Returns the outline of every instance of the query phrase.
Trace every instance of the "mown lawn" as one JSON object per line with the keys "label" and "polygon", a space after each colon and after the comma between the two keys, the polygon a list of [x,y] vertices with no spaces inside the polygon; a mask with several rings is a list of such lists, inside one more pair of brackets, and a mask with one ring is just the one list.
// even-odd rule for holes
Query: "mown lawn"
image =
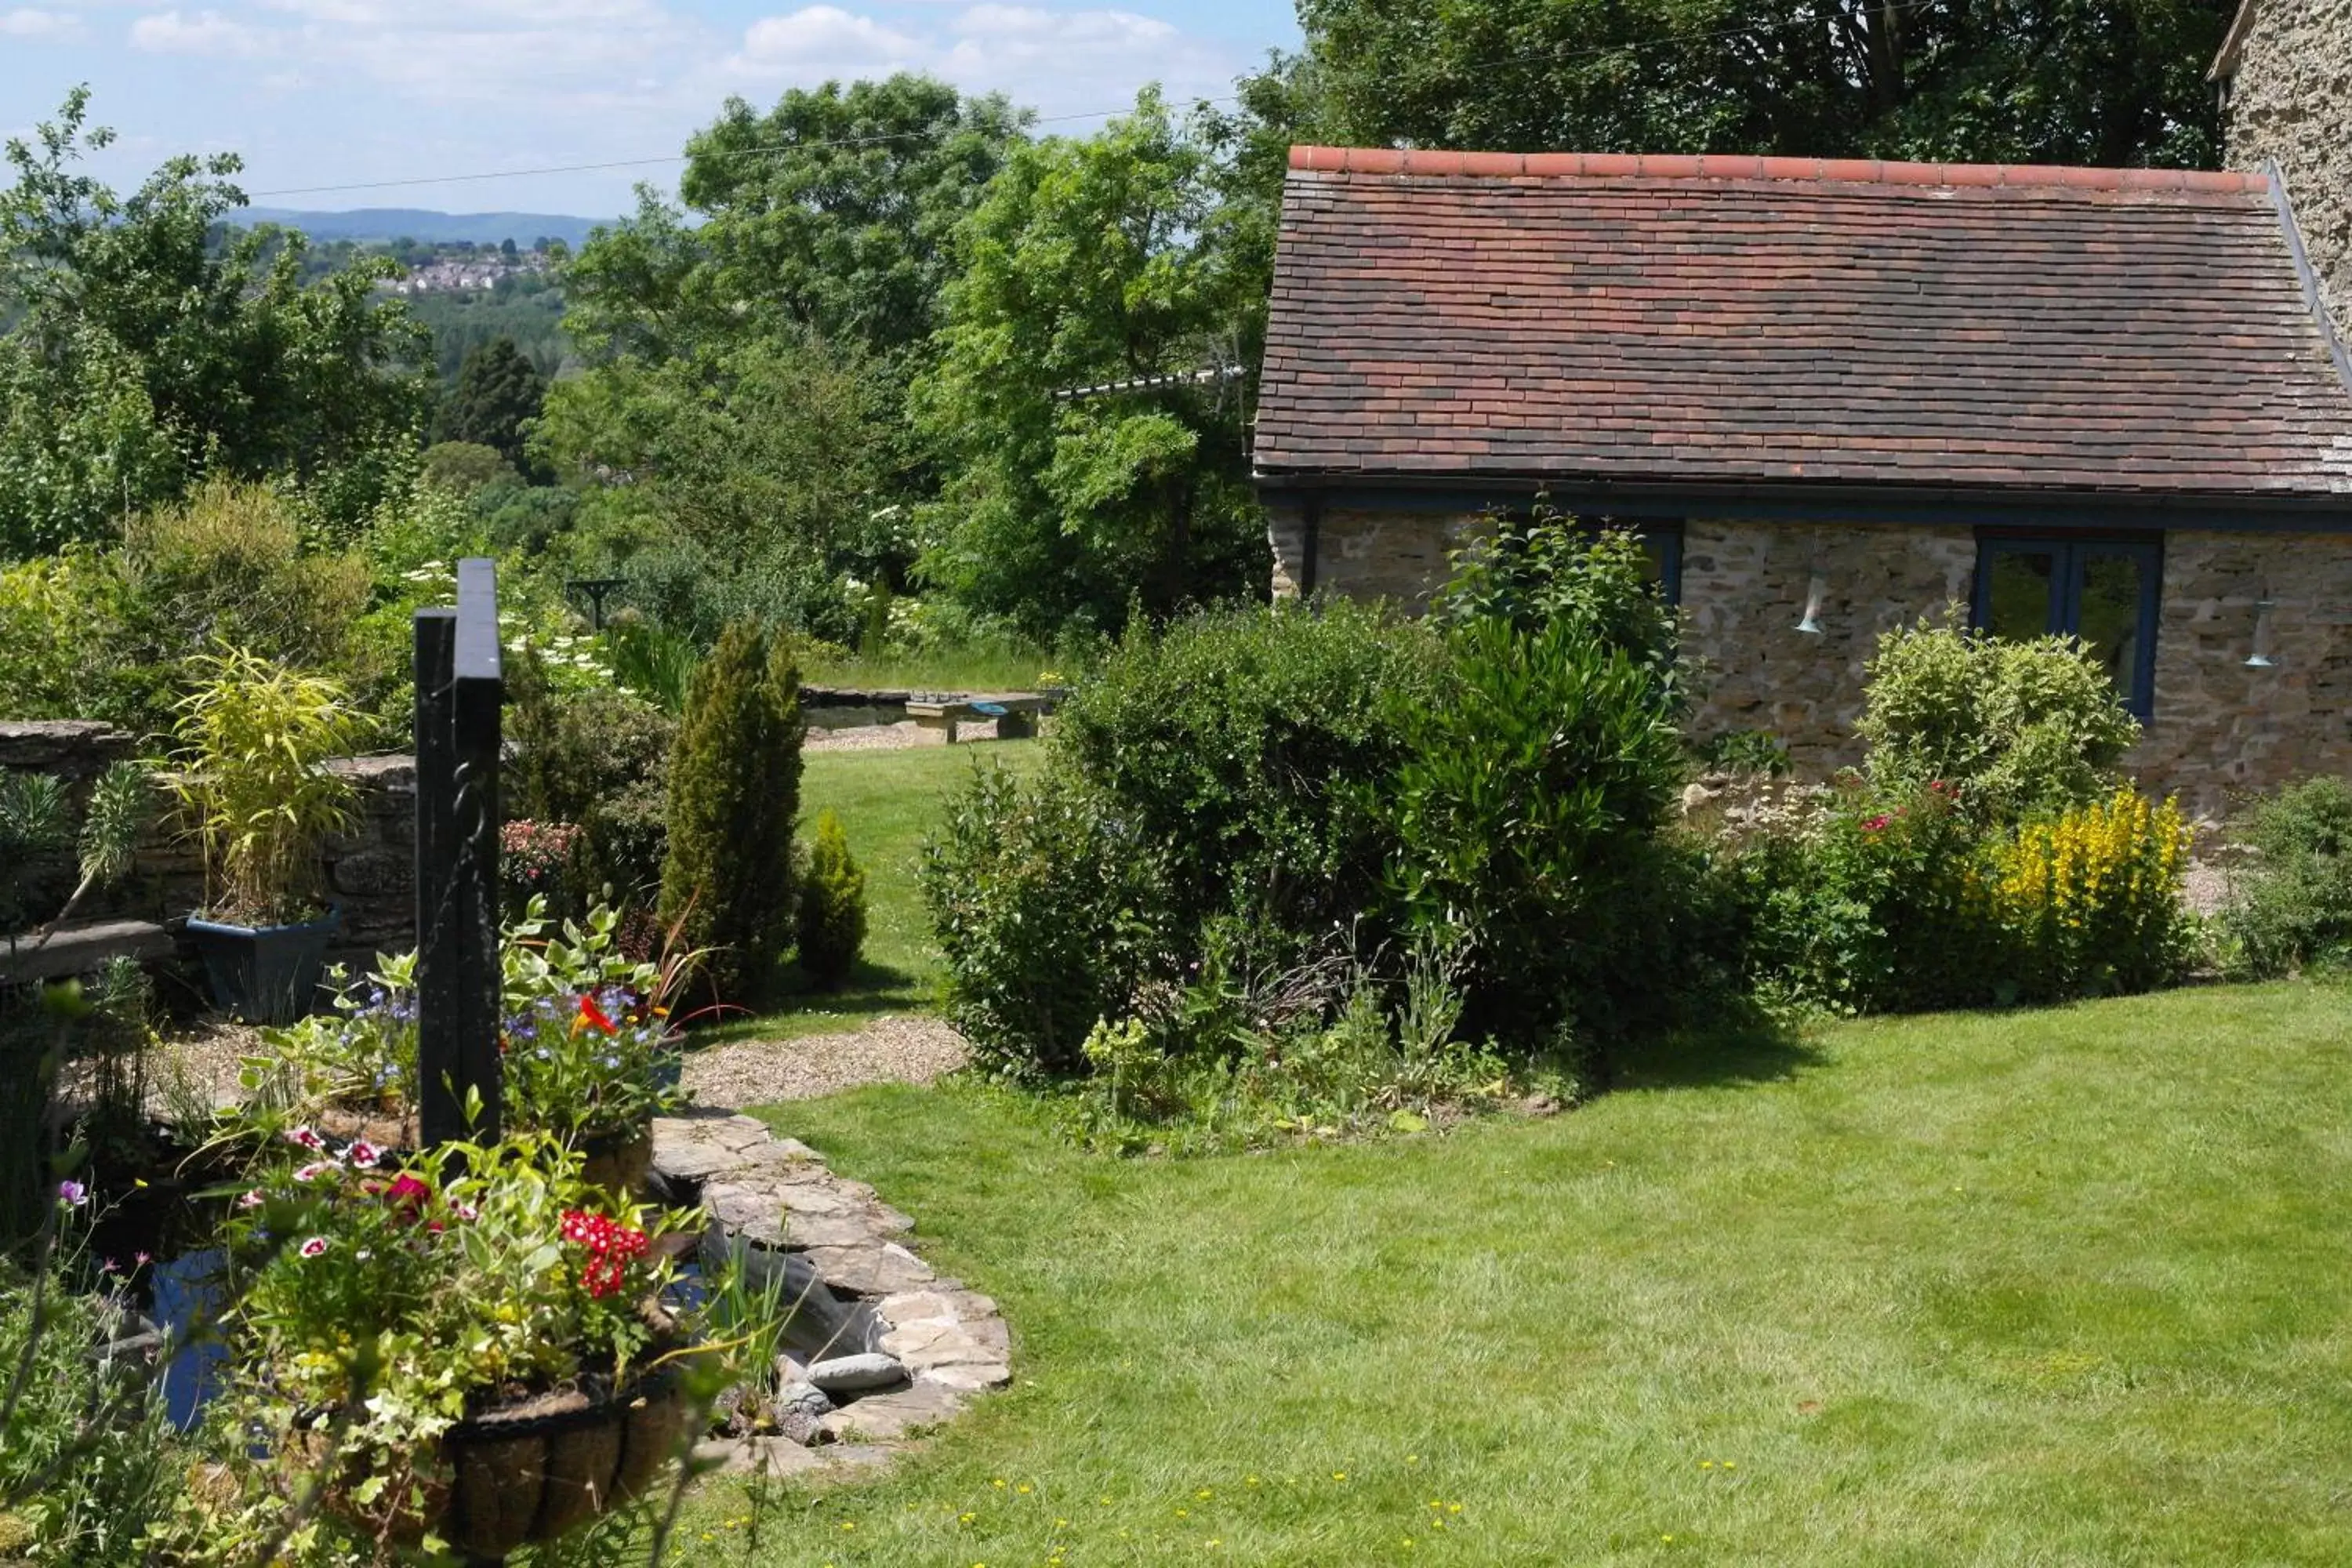
{"label": "mown lawn", "polygon": [[696,1560],[881,1565],[1256,1563],[2250,1564],[2352,1563],[2352,1064],[2345,990],[2278,985],[2200,990],[2032,1014],[1927,1017],[1831,1027],[1799,1051],[1695,1052],[1649,1062],[1625,1090],[1552,1121],[1482,1124],[1447,1138],[1171,1163],[1084,1156],[1051,1137],[1019,1099],[971,1086],[879,1089],[777,1110],[772,1119],[918,1216],[929,1256],[1001,1301],[1016,1337],[1016,1386],[981,1403],[884,1479],[819,1493],[792,1489],[751,1551],[731,1487],[699,1494],[685,1538]]}
{"label": "mown lawn", "polygon": [[980,768],[1003,765],[1024,773],[1037,766],[1037,742],[1014,740],[888,751],[815,752],[805,755],[799,836],[807,842],[820,811],[829,808],[840,815],[853,854],[867,876],[869,930],[863,960],[844,992],[802,994],[779,1012],[697,1034],[698,1043],[745,1037],[779,1038],[852,1027],[866,1016],[929,1011],[935,1005],[940,968],[916,880],[919,845],[940,822],[942,801]]}

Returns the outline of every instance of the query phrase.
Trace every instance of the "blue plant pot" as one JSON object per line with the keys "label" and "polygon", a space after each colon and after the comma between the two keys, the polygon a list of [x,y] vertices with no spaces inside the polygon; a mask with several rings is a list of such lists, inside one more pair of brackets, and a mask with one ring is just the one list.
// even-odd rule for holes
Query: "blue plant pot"
{"label": "blue plant pot", "polygon": [[323,917],[299,924],[254,928],[190,918],[186,928],[199,951],[216,1005],[239,1018],[254,1024],[275,1025],[295,1022],[312,1010],[317,998],[326,952],[341,924],[340,907],[331,907]]}

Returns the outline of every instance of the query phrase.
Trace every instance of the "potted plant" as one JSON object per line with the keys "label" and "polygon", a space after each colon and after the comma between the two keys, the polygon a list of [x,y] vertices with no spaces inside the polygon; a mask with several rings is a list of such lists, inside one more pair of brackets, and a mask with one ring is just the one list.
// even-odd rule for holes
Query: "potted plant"
{"label": "potted plant", "polygon": [[233,1429],[267,1439],[286,1463],[259,1480],[290,1504],[313,1490],[341,1526],[374,1542],[495,1560],[529,1542],[551,1541],[644,1490],[688,1432],[690,1401],[681,1371],[698,1347],[662,1300],[684,1233],[670,1233],[671,1215],[612,1199],[583,1180],[578,1157],[535,1134],[492,1146],[452,1145],[398,1167],[364,1142],[340,1147],[310,1128],[289,1130],[276,1173],[237,1199],[223,1332]]}
{"label": "potted plant", "polygon": [[352,786],[325,763],[353,750],[362,728],[337,682],[299,673],[242,649],[199,658],[202,682],[180,703],[173,789],[203,852],[205,907],[188,922],[218,1005],[252,1022],[286,1023],[310,1010],[326,950],[340,922],[339,911],[324,900],[323,845],[352,820]]}

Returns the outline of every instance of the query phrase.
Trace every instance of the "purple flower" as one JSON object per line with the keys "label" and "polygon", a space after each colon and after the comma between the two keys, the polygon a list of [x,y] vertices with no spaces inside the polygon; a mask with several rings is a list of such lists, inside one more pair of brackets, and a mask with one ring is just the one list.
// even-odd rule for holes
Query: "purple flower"
{"label": "purple flower", "polygon": [[68,1179],[59,1183],[57,1191],[58,1201],[68,1207],[79,1208],[83,1206],[89,1202],[89,1192],[85,1184],[78,1181]]}

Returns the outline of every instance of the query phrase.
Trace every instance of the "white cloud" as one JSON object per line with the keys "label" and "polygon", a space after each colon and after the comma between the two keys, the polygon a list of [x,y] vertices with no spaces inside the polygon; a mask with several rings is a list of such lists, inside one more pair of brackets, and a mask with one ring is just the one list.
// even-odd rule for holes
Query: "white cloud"
{"label": "white cloud", "polygon": [[60,40],[79,36],[81,25],[79,18],[67,13],[32,8],[16,8],[0,13],[0,37]]}
{"label": "white cloud", "polygon": [[276,53],[283,35],[230,19],[209,8],[189,16],[177,9],[140,17],[131,26],[129,40],[134,48],[152,53],[185,54],[212,58],[250,59]]}
{"label": "white cloud", "polygon": [[734,77],[803,86],[824,79],[907,68],[925,70],[971,90],[1002,90],[1050,117],[1112,110],[1131,100],[1138,87],[1159,80],[1175,100],[1223,94],[1245,63],[1226,49],[1157,18],[1112,8],[1058,10],[1040,6],[989,3],[964,6],[918,32],[828,5],[819,5],[755,21],[725,68]]}
{"label": "white cloud", "polygon": [[897,68],[922,62],[934,53],[922,39],[894,30],[870,17],[855,15],[835,6],[819,5],[782,16],[761,18],[746,29],[741,50],[730,63],[733,68],[750,75],[844,75]]}

